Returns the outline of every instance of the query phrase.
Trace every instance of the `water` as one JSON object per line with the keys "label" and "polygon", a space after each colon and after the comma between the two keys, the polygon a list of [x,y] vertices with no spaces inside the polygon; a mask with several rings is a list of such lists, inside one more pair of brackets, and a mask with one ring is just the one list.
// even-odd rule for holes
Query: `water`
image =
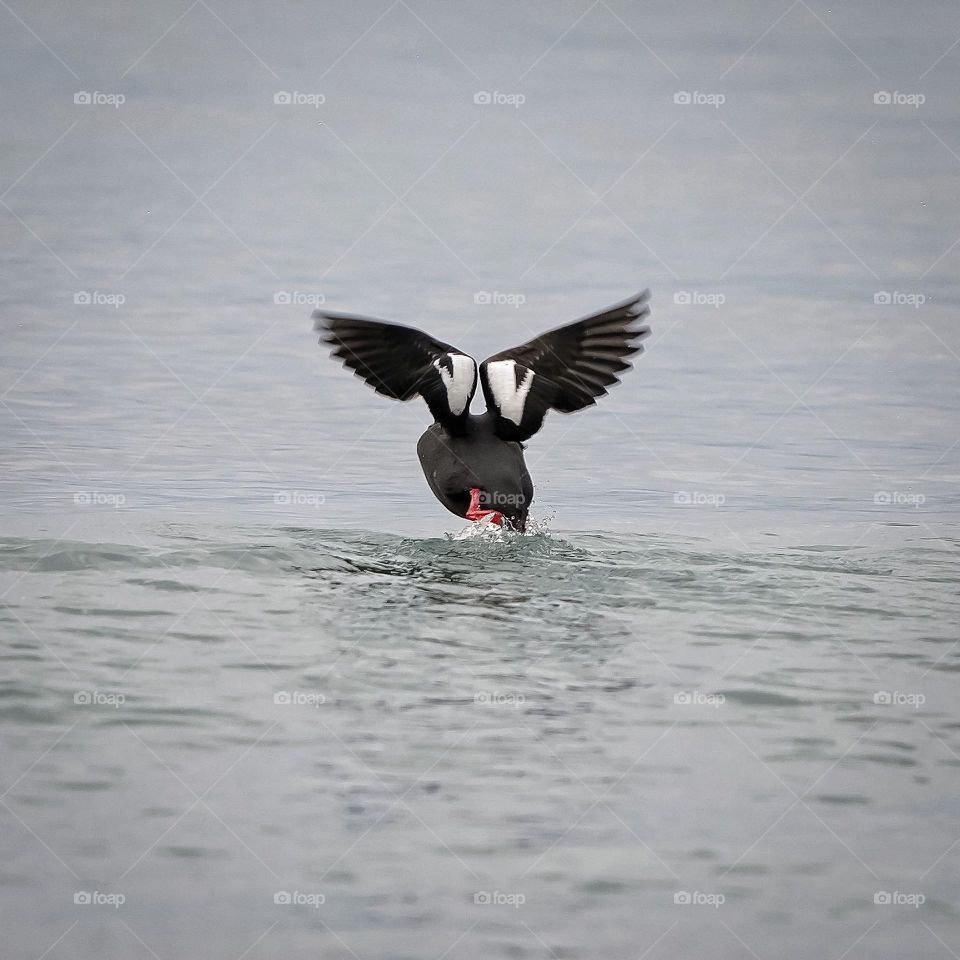
{"label": "water", "polygon": [[[388,7],[98,5],[94,13],[42,2],[8,12],[3,40],[3,200],[0,524],[1,651],[0,910],[6,954],[22,958],[217,957],[938,957],[960,952],[958,810],[958,508],[957,149],[955,25],[939,6],[793,7],[687,7],[395,5]],[[470,530],[432,501],[414,455],[424,409],[385,401],[326,359],[309,327],[313,301],[416,324],[480,357],[651,285],[654,333],[634,373],[593,411],[549,420],[526,454],[537,490],[530,536]],[[121,107],[73,104],[76,91],[126,95]],[[873,103],[881,90],[925,94],[923,105]],[[325,95],[323,105],[273,103],[277,91]],[[681,91],[725,95],[722,106],[674,103]],[[523,94],[523,104],[474,103],[477,92]]]}
{"label": "water", "polygon": [[[804,943],[840,944],[879,923],[891,954],[955,922],[949,845],[954,841],[956,769],[955,598],[945,596],[956,570],[949,546],[776,548],[752,553],[716,548],[707,538],[610,533],[454,540],[292,527],[239,530],[171,528],[146,545],[10,538],[2,546],[8,637],[3,705],[10,787],[3,847],[5,901],[27,943],[71,925],[72,955],[129,954],[127,924],[162,957],[202,943],[236,954],[263,934],[263,956],[281,956],[321,944],[335,955],[438,955],[465,932],[463,955],[550,955],[589,955],[598,929],[610,955],[625,955],[669,932],[672,951],[738,956],[738,936],[761,947],[818,916]],[[122,907],[84,907],[70,903],[76,890],[124,894]],[[923,907],[873,905],[880,891],[926,894]],[[274,905],[281,892],[324,897],[323,905]],[[673,904],[683,892],[726,899],[719,907]]]}

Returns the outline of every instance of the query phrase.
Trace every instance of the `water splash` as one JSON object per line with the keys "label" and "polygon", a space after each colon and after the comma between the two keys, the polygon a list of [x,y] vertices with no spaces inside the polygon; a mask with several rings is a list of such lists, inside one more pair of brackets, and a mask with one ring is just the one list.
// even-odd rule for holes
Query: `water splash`
{"label": "water splash", "polygon": [[528,520],[526,530],[522,532],[505,525],[501,526],[493,522],[488,516],[479,521],[472,522],[457,532],[445,534],[446,538],[451,541],[473,541],[477,540],[500,544],[520,541],[530,537],[549,537],[549,532],[547,520]]}

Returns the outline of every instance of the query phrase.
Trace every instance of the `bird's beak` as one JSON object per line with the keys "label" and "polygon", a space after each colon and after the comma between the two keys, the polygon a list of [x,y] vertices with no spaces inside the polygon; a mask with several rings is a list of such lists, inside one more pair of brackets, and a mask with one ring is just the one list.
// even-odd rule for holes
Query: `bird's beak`
{"label": "bird's beak", "polygon": [[466,518],[472,521],[478,522],[484,519],[489,518],[493,524],[501,525],[503,521],[502,515],[499,511],[481,508],[480,503],[482,492],[479,488],[470,488],[470,503],[465,515]]}

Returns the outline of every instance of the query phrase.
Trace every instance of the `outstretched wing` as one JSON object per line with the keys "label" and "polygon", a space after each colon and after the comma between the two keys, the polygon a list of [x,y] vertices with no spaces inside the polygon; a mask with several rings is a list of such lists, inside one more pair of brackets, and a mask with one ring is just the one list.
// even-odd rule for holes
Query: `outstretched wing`
{"label": "outstretched wing", "polygon": [[333,345],[331,355],[340,360],[381,394],[404,402],[418,395],[423,397],[436,421],[451,429],[457,429],[466,416],[477,385],[477,364],[472,358],[418,330],[403,325],[349,315],[318,310],[313,312],[314,328],[323,333],[320,342]]}
{"label": "outstretched wing", "polygon": [[494,418],[497,433],[502,439],[521,441],[537,433],[549,408],[569,414],[595,403],[631,364],[623,358],[643,352],[641,341],[651,332],[649,326],[641,322],[648,317],[650,294],[647,290],[604,311],[550,331],[526,343],[490,357],[480,365],[480,378],[488,410]]}

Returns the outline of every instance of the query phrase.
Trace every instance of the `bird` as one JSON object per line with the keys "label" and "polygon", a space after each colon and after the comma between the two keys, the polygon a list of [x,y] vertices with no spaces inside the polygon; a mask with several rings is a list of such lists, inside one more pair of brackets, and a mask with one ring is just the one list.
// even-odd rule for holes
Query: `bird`
{"label": "bird", "polygon": [[[382,395],[402,402],[421,396],[434,420],[417,442],[417,453],[429,488],[445,508],[462,519],[525,531],[534,489],[524,458],[525,442],[539,431],[549,410],[571,413],[596,404],[632,365],[626,358],[644,352],[642,341],[649,336],[650,290],[645,290],[613,306],[551,330],[520,345],[495,354],[478,365],[472,357],[418,329],[396,323],[322,309],[313,311],[314,329],[321,333],[320,343],[331,346],[331,355]],[[479,382],[486,410],[476,415],[469,410]]]}

